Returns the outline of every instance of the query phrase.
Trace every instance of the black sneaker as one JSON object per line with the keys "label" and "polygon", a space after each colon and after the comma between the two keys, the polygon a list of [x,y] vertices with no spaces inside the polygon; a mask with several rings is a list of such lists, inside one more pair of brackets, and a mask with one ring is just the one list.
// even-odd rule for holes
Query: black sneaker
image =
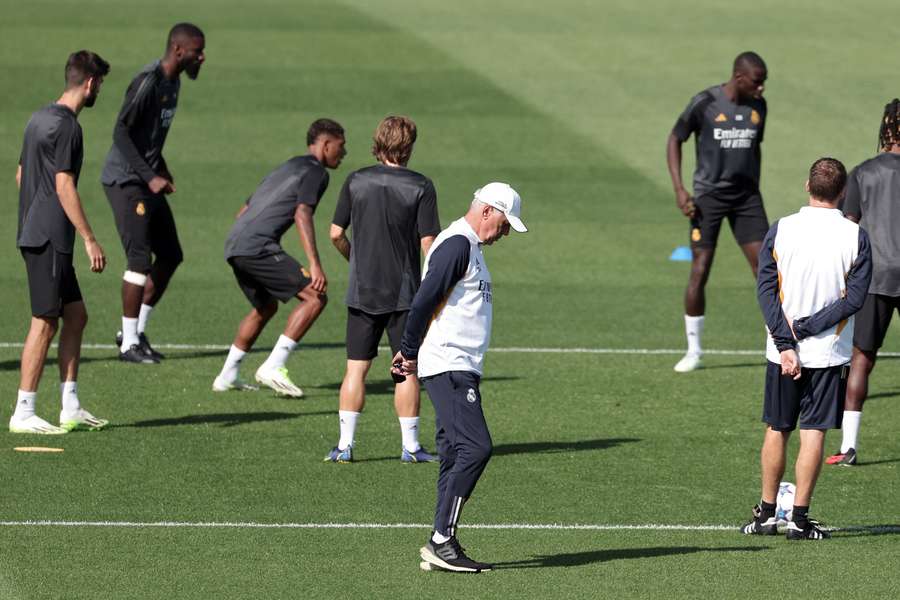
{"label": "black sneaker", "polygon": [[753,506],[753,520],[746,524],[740,528],[741,533],[748,535],[776,535],[778,519],[775,515],[763,521],[761,517],[762,511],[760,504]]}
{"label": "black sneaker", "polygon": [[166,357],[163,354],[158,352],[152,348],[147,337],[145,333],[139,333],[139,346],[142,351],[147,355],[153,358],[158,362]]}
{"label": "black sneaker", "polygon": [[853,448],[849,448],[845,453],[839,452],[829,457],[824,461],[828,464],[843,466],[853,466],[857,464],[857,451]]}
{"label": "black sneaker", "polygon": [[137,344],[133,344],[127,351],[119,353],[119,360],[121,361],[140,364],[158,364],[159,360],[147,355]]}
{"label": "black sneaker", "polygon": [[831,534],[827,531],[823,529],[825,525],[815,520],[810,519],[806,522],[806,526],[801,528],[793,520],[788,523],[786,534],[787,540],[821,540],[830,538]]}
{"label": "black sneaker", "polygon": [[451,537],[448,541],[439,544],[430,539],[420,550],[420,556],[426,562],[445,571],[478,573],[492,570],[493,565],[472,560],[466,556],[456,537]]}

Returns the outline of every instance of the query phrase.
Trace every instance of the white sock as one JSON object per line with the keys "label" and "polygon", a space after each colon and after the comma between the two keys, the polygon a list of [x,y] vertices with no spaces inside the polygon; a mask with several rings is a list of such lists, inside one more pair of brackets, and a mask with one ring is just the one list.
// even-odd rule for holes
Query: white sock
{"label": "white sock", "polygon": [[20,389],[18,392],[17,401],[14,413],[14,418],[21,420],[35,415],[35,408],[37,391],[29,392]]}
{"label": "white sock", "polygon": [[698,356],[702,354],[701,339],[705,317],[703,315],[697,316],[693,316],[685,315],[684,317],[688,348],[688,354]]}
{"label": "white sock", "polygon": [[352,446],[354,441],[354,437],[357,420],[360,414],[359,412],[339,410],[340,432],[340,438],[338,444],[340,450],[346,449],[347,446]]}
{"label": "white sock", "polygon": [[264,363],[265,368],[277,368],[284,367],[289,356],[298,343],[284,335],[280,335],[278,339],[277,343]]}
{"label": "white sock", "polygon": [[149,319],[154,307],[146,304],[142,303],[139,314],[137,326],[137,330],[138,334],[144,333]]}
{"label": "white sock", "polygon": [[75,413],[81,408],[77,394],[77,382],[73,381],[67,381],[60,384],[62,403],[62,412],[69,414]]}
{"label": "white sock", "polygon": [[129,318],[122,316],[122,332],[123,336],[120,351],[123,352],[127,351],[133,345],[139,344],[139,340],[137,330],[138,322],[138,318]]}
{"label": "white sock", "polygon": [[435,531],[432,536],[432,540],[436,543],[440,544],[444,543],[450,539],[450,537],[442,535],[436,531]]}
{"label": "white sock", "polygon": [[247,353],[234,345],[231,345],[230,349],[224,365],[220,373],[219,377],[223,380],[229,383],[234,383],[238,377],[240,364],[244,357]]}
{"label": "white sock", "polygon": [[403,447],[409,452],[415,452],[421,448],[418,439],[418,427],[419,417],[399,417],[401,431],[402,443]]}
{"label": "white sock", "polygon": [[857,440],[860,424],[862,411],[845,411],[843,412],[842,429],[842,438],[841,453],[845,453],[851,448],[857,449]]}

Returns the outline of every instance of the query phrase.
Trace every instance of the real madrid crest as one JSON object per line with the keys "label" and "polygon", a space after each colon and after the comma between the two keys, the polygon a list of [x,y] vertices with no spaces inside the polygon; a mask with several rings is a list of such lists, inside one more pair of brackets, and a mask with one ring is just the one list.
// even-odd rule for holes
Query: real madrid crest
{"label": "real madrid crest", "polygon": [[754,109],[755,110],[751,110],[751,118],[750,116],[751,121],[754,125],[758,125],[760,123],[761,119],[759,113]]}

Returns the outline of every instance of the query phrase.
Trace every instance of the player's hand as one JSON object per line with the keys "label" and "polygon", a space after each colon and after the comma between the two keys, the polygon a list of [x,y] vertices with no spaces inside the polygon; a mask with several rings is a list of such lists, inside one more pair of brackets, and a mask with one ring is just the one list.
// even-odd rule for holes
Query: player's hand
{"label": "player's hand", "polygon": [[312,289],[321,294],[327,293],[327,279],[320,265],[316,264],[310,265],[310,273]]}
{"label": "player's hand", "polygon": [[392,361],[391,374],[395,381],[400,382],[408,376],[417,374],[417,359],[407,359],[403,357],[401,352],[397,352]]}
{"label": "player's hand", "polygon": [[148,187],[153,194],[158,194],[162,193],[167,194],[175,193],[175,187],[173,183],[164,177],[160,176],[154,176],[148,183]]}
{"label": "player's hand", "polygon": [[107,264],[107,259],[103,250],[99,243],[94,239],[85,239],[85,249],[90,261],[90,268],[92,272],[101,273],[105,268]]}
{"label": "player's hand", "polygon": [[799,357],[796,351],[791,349],[780,352],[781,362],[781,371],[782,375],[787,375],[792,376],[794,380],[798,380],[801,375],[801,367]]}
{"label": "player's hand", "polygon": [[678,207],[686,217],[693,218],[696,212],[696,206],[690,193],[686,189],[682,188],[676,191],[676,202]]}

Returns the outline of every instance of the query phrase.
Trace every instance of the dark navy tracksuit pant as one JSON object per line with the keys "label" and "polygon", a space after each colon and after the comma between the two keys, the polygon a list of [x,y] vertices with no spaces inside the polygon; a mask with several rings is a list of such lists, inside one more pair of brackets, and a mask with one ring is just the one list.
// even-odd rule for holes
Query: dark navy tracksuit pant
{"label": "dark navy tracksuit pant", "polygon": [[450,371],[421,379],[434,406],[436,422],[436,445],[440,460],[434,528],[439,534],[454,537],[463,505],[470,495],[489,460],[492,452],[492,442],[483,413],[479,388],[480,378],[476,373],[463,371]]}

